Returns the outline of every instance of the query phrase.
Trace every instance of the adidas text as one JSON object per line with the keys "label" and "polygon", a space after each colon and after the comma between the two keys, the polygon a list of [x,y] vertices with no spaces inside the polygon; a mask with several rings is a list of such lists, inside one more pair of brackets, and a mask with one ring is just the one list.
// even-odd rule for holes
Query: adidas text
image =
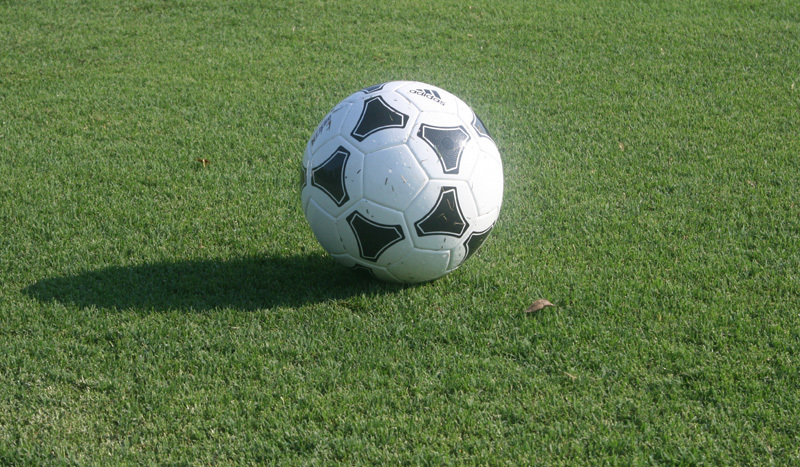
{"label": "adidas text", "polygon": [[413,94],[425,97],[431,100],[440,104],[441,105],[445,105],[445,102],[441,99],[439,94],[436,90],[422,89],[416,89],[408,91]]}

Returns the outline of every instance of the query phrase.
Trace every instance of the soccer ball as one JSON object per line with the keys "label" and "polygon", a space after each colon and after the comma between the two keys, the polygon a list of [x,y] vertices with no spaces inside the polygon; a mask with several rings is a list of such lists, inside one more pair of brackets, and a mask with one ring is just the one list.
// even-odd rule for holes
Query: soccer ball
{"label": "soccer ball", "polygon": [[454,270],[475,253],[488,237],[498,217],[502,202],[503,186],[502,162],[497,147],[482,122],[468,105],[452,94],[440,88],[419,82],[395,81],[368,87],[349,96],[328,113],[310,137],[303,156],[302,206],[313,233],[323,248],[344,266],[368,271],[379,279],[392,282],[411,283],[433,280]]}

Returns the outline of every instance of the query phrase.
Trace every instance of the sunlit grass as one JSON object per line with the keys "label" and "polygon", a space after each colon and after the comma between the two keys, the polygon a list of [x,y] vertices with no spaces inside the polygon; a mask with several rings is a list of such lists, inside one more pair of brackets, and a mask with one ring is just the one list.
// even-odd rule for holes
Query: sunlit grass
{"label": "sunlit grass", "polygon": [[[791,2],[659,2],[647,4],[409,1],[366,6],[361,2],[303,2],[99,1],[0,4],[0,362],[0,462],[9,464],[226,463],[558,463],[795,464],[800,462],[800,377],[796,360],[800,338],[800,158],[800,8]],[[464,267],[440,280],[410,288],[380,284],[340,268],[327,258],[305,223],[298,198],[301,151],[316,124],[335,103],[359,88],[394,79],[420,80],[443,87],[472,105],[488,126],[503,155],[506,187],[503,211],[489,241]],[[522,312],[537,297],[557,304],[530,316]]]}

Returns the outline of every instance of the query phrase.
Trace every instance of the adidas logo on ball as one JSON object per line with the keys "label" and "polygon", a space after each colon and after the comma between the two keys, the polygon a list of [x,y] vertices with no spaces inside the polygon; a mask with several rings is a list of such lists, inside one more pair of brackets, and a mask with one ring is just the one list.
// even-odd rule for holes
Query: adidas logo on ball
{"label": "adidas logo on ball", "polygon": [[409,93],[417,95],[422,96],[440,104],[445,106],[445,102],[441,98],[440,94],[436,90],[428,89],[414,89],[409,91]]}

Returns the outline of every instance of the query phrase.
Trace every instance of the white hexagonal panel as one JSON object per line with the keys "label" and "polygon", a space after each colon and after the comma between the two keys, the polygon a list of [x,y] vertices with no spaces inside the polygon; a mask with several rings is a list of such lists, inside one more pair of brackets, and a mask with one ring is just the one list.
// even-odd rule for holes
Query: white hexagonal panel
{"label": "white hexagonal panel", "polygon": [[345,252],[344,247],[340,238],[336,224],[336,219],[325,212],[314,199],[310,200],[305,212],[313,233],[323,248],[331,254],[340,254]]}
{"label": "white hexagonal panel", "polygon": [[363,183],[364,197],[378,204],[401,211],[405,209],[423,188],[427,182],[428,178],[407,146],[402,145],[371,153],[365,156],[364,162]]}
{"label": "white hexagonal panel", "polygon": [[450,261],[450,251],[428,251],[415,249],[398,261],[387,268],[388,272],[401,281],[409,283],[413,283],[429,281],[437,278],[441,276],[447,271]]}
{"label": "white hexagonal panel", "polygon": [[481,153],[474,172],[469,181],[478,211],[479,215],[483,215],[501,207],[504,186],[502,166],[498,161],[493,160],[490,156]]}
{"label": "white hexagonal panel", "polygon": [[479,143],[480,148],[484,155],[488,156],[492,160],[498,163],[502,168],[502,160],[498,149],[493,140],[486,138],[480,138]]}
{"label": "white hexagonal panel", "polygon": [[344,101],[335,106],[323,119],[312,134],[307,144],[306,151],[308,154],[312,154],[319,148],[336,136],[340,134],[342,125],[352,104]]}

